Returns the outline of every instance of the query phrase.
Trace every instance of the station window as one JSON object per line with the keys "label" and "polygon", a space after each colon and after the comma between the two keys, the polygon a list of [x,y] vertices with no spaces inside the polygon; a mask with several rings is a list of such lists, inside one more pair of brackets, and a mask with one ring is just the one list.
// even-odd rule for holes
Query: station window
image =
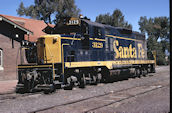
{"label": "station window", "polygon": [[3,51],[4,50],[0,49],[0,70],[3,70]]}

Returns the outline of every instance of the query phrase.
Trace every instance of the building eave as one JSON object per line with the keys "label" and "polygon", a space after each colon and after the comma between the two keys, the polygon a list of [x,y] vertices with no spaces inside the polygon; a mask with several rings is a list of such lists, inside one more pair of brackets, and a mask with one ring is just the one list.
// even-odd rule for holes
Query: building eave
{"label": "building eave", "polygon": [[27,33],[28,35],[31,34],[33,35],[33,32],[29,30],[18,24],[9,19],[5,18],[4,16],[0,15],[0,21],[4,21],[14,26],[14,28],[18,28]]}

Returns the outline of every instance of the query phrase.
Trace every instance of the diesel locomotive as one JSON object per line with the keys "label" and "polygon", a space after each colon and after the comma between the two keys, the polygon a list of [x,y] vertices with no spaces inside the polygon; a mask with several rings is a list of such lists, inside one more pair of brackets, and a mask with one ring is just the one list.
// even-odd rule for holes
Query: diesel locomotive
{"label": "diesel locomotive", "polygon": [[[145,75],[148,73],[155,72],[155,59],[147,59],[147,51],[146,40],[144,35],[133,31],[129,29],[118,27],[114,27],[90,21],[90,20],[82,18],[69,18],[64,18],[52,29],[46,32],[50,32],[52,34],[41,36],[38,38],[36,43],[25,43],[24,41],[20,51],[25,51],[25,55],[28,63],[26,64],[21,63],[17,66],[18,72],[18,83],[16,87],[16,92],[31,92],[37,89],[48,91],[53,91],[57,88],[72,89],[73,86],[78,86],[84,88],[87,83],[92,84],[96,84],[100,82],[110,82],[116,77],[120,77],[121,73],[126,72],[126,75],[134,76],[138,76]],[[21,57],[25,57],[22,54]]]}

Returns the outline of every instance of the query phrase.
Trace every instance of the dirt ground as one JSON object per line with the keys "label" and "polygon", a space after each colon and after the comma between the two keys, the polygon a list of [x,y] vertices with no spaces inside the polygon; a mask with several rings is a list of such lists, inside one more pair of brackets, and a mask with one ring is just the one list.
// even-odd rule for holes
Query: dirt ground
{"label": "dirt ground", "polygon": [[170,111],[169,90],[169,82],[170,84],[169,77],[170,79],[169,70],[169,66],[156,67],[157,73],[150,73],[148,76],[139,78],[131,78],[127,80],[124,80],[106,84],[102,83],[96,86],[92,85],[88,85],[85,89],[75,88],[72,90],[66,90],[60,89],[55,92],[51,94],[46,95],[42,93],[30,94],[24,96],[20,94],[12,94],[15,95],[4,99],[4,96],[8,96],[4,94],[2,99],[0,94],[0,113],[26,113],[30,112],[51,113],[81,113],[85,112],[94,113],[167,113]]}

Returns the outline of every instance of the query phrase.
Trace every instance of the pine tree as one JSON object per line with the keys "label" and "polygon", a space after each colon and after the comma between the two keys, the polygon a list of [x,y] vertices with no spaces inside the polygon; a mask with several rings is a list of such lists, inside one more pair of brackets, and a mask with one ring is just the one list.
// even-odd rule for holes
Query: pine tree
{"label": "pine tree", "polygon": [[110,13],[104,14],[100,14],[100,15],[96,17],[96,22],[97,22],[101,23],[106,24],[117,27],[122,27],[130,29],[132,29],[132,25],[130,23],[129,25],[127,21],[125,21],[124,16],[120,10],[118,9],[117,9],[115,10],[114,11],[112,15],[108,14]]}

